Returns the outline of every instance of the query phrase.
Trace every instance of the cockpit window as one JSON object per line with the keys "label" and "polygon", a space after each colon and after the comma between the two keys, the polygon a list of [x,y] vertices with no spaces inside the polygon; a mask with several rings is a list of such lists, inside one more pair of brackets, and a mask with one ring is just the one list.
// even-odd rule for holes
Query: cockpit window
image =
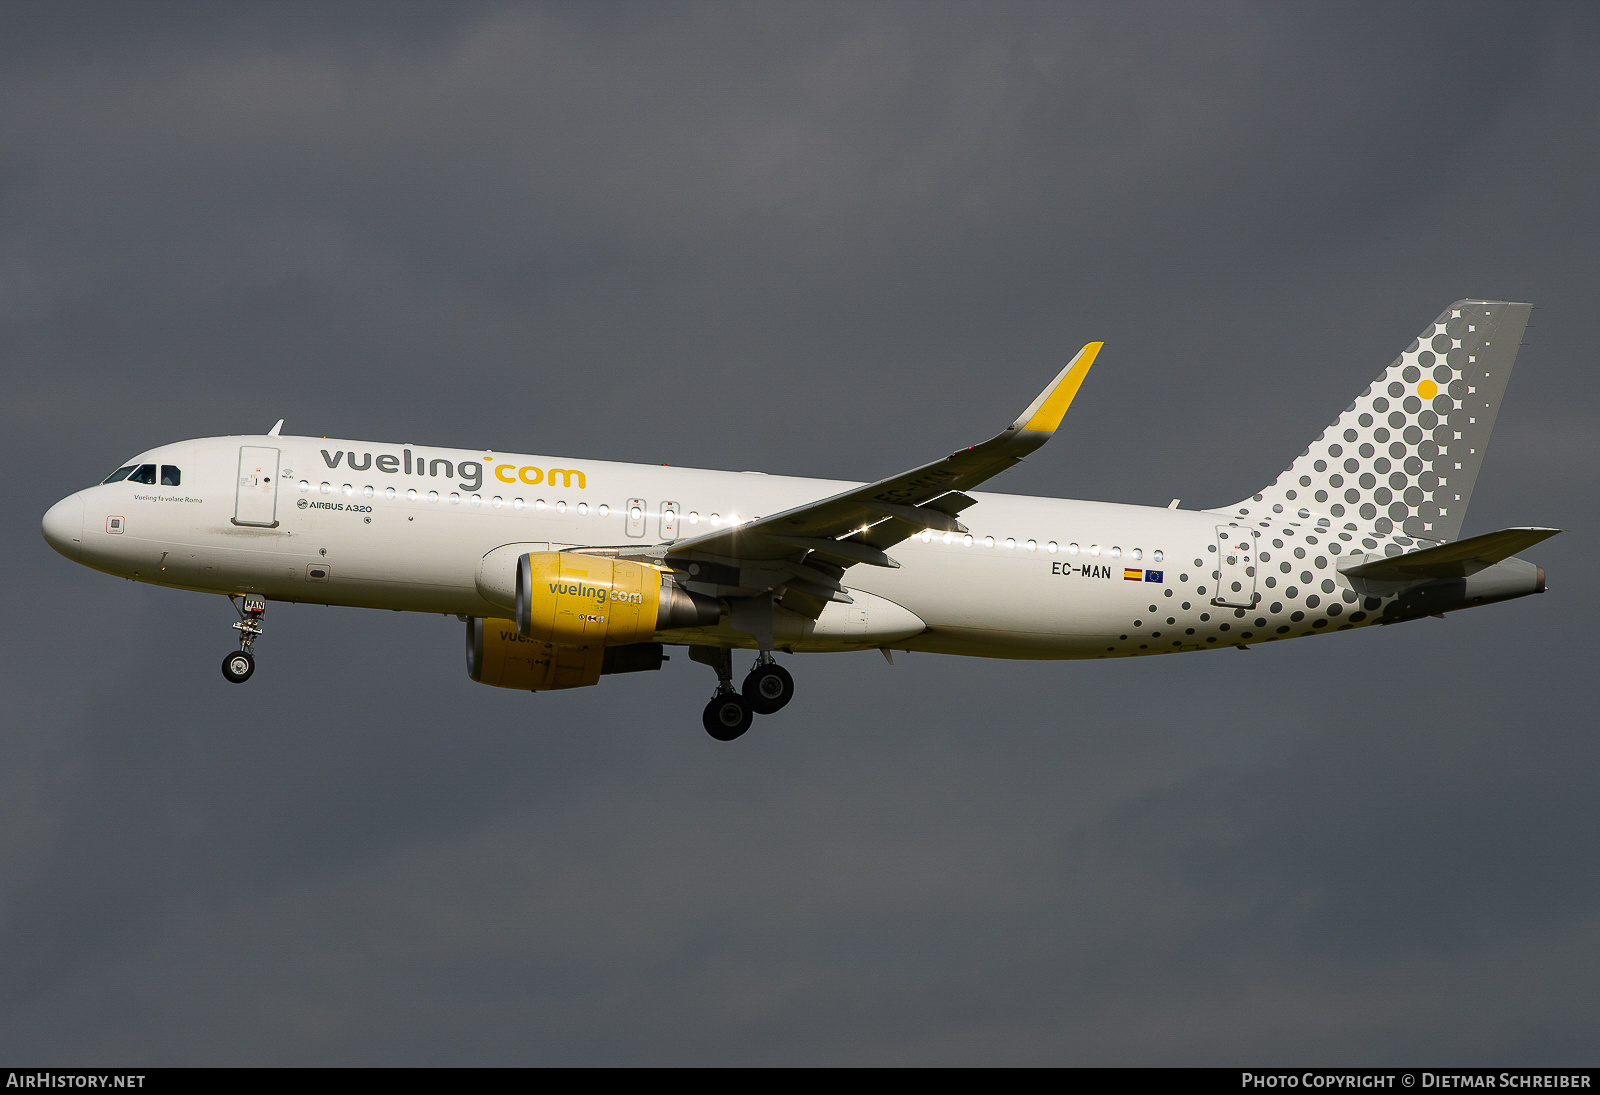
{"label": "cockpit window", "polygon": [[144,464],[138,466],[128,477],[128,482],[150,485],[154,485],[156,481],[156,464]]}
{"label": "cockpit window", "polygon": [[102,482],[107,484],[121,481],[127,478],[135,469],[135,465],[130,465],[118,469]]}
{"label": "cockpit window", "polygon": [[169,465],[161,465],[161,485],[166,486],[179,486],[181,483],[181,471],[178,467]]}

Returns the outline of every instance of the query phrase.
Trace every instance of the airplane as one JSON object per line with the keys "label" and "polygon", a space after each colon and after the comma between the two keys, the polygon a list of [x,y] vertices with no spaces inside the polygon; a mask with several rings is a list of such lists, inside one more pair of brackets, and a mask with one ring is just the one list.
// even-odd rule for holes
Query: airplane
{"label": "airplane", "polygon": [[[607,674],[660,670],[672,645],[713,670],[718,683],[701,721],[712,738],[729,742],[791,701],[796,684],[775,655],[880,649],[1013,659],[1121,658],[1238,647],[1413,620],[1546,591],[1545,570],[1515,556],[1560,530],[1525,526],[1457,539],[1532,305],[1467,299],[1449,306],[1272,483],[1230,507],[1194,510],[978,492],[974,489],[1039,449],[1056,431],[1103,346],[1088,343],[1009,427],[988,440],[874,484],[437,447],[281,435],[281,420],[266,434],[202,438],[160,446],[129,459],[101,483],[65,497],[43,515],[43,536],[60,555],[96,570],[149,584],[229,596],[237,613],[238,648],[222,662],[227,681],[250,680],[269,600],[457,615],[465,624],[466,668],[474,682],[536,692],[596,685]],[[735,689],[732,650],[755,650],[754,665]]]}

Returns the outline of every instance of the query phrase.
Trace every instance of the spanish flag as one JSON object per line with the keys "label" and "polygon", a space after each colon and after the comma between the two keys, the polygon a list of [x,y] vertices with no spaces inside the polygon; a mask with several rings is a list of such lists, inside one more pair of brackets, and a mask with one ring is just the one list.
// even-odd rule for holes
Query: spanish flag
{"label": "spanish flag", "polygon": [[1143,573],[1142,569],[1136,568],[1125,568],[1123,576],[1125,580],[1138,582],[1143,580]]}

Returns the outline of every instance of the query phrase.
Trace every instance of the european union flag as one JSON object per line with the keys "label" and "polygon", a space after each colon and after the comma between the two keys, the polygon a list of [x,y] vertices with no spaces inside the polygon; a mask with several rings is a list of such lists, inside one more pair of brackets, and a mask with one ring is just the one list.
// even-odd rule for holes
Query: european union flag
{"label": "european union flag", "polygon": [[1144,574],[1144,581],[1148,583],[1152,583],[1163,584],[1163,572],[1154,570],[1147,569]]}

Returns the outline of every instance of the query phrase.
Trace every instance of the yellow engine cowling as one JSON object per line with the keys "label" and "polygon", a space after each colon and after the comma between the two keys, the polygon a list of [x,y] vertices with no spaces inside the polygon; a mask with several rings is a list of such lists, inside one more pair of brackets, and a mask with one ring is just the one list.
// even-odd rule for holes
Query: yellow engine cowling
{"label": "yellow engine cowling", "polygon": [[570,647],[611,647],[648,642],[660,630],[716,624],[721,610],[715,599],[684,590],[661,568],[628,560],[569,552],[538,552],[522,556],[518,564],[516,588],[517,631],[526,639]]}
{"label": "yellow engine cowling", "polygon": [[603,647],[562,647],[521,636],[514,621],[502,619],[471,619],[467,627],[467,657],[469,676],[476,681],[501,687],[538,691],[587,686],[599,682],[605,651]]}
{"label": "yellow engine cowling", "polygon": [[516,622],[506,619],[468,619],[466,634],[466,659],[470,678],[481,683],[520,690],[543,691],[595,685],[602,674],[657,670],[665,659],[661,644],[647,643],[613,647],[592,646],[588,647],[561,646],[526,638],[519,633]]}
{"label": "yellow engine cowling", "polygon": [[661,644],[650,641],[657,631],[715,624],[721,615],[717,600],[685,590],[662,568],[610,557],[561,552],[535,552],[520,557],[516,585],[516,619],[469,619],[465,646],[470,677],[481,683],[536,692],[594,685],[602,674],[657,670],[665,659]]}

